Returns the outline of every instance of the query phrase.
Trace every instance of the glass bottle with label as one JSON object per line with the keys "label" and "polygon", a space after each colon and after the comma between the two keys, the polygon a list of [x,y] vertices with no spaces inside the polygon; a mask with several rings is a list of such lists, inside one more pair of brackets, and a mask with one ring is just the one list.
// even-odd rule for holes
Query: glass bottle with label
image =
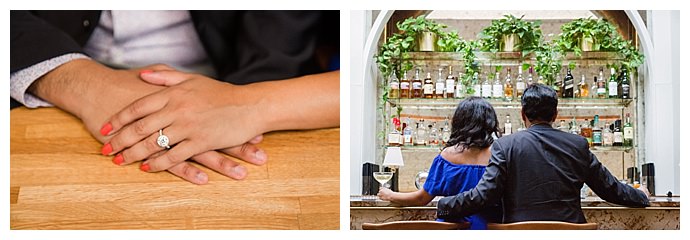
{"label": "glass bottle with label", "polygon": [[606,121],[603,127],[602,140],[602,145],[605,146],[612,146],[613,144],[613,133],[611,129],[611,125]]}
{"label": "glass bottle with label", "polygon": [[437,146],[438,146],[440,137],[438,129],[435,127],[435,123],[433,123],[428,125],[429,127],[429,137],[428,144],[426,145]]}
{"label": "glass bottle with label", "polygon": [[573,98],[574,96],[574,78],[571,73],[571,69],[567,67],[567,72],[562,85],[563,86],[562,95],[563,98]]}
{"label": "glass bottle with label", "polygon": [[442,144],[444,145],[448,144],[447,143],[450,139],[451,133],[449,124],[447,120],[446,119],[444,126],[442,130]]}
{"label": "glass bottle with label", "polygon": [[618,83],[615,78],[615,69],[613,68],[611,68],[611,75],[608,84],[608,98],[618,98]]}
{"label": "glass bottle with label", "polygon": [[560,72],[557,72],[556,75],[555,79],[553,83],[553,87],[556,91],[558,97],[562,97],[563,95],[563,91],[564,87],[563,84],[564,82],[562,78],[561,77]]}
{"label": "glass bottle with label", "polygon": [[400,83],[400,98],[411,98],[411,92],[410,90],[411,86],[411,82],[407,75],[407,71],[403,73],[403,78]]}
{"label": "glass bottle with label", "polygon": [[391,146],[399,146],[401,141],[400,139],[401,135],[400,131],[398,131],[399,127],[399,121],[396,117],[392,119],[392,125],[391,123],[392,128],[388,135],[388,145]]}
{"label": "glass bottle with label", "polygon": [[630,82],[628,78],[627,68],[623,68],[621,86],[622,89],[621,98],[626,99],[630,99]]}
{"label": "glass bottle with label", "polygon": [[434,83],[431,77],[431,73],[429,72],[428,71],[425,80],[424,78],[423,91],[423,97],[429,99],[434,97]]}
{"label": "glass bottle with label", "polygon": [[442,75],[443,68],[439,68],[438,71],[438,76],[435,83],[435,95],[434,93],[435,98],[444,98],[445,86],[445,80]]}
{"label": "glass bottle with label", "polygon": [[512,69],[508,68],[504,86],[504,97],[505,97],[507,101],[512,101],[513,97],[513,87],[511,79],[511,70]]}
{"label": "glass bottle with label", "polygon": [[[478,72],[476,72],[473,74],[472,81],[473,90],[474,90],[473,96],[477,97],[481,97],[483,96],[482,91],[482,86],[479,80]],[[460,80],[459,82],[461,82]]]}
{"label": "glass bottle with label", "polygon": [[602,79],[604,78],[599,78],[595,77],[594,81],[596,82],[597,86],[597,91],[596,91],[598,99],[599,98],[606,98],[607,96],[606,82]]}
{"label": "glass bottle with label", "polygon": [[454,75],[453,77],[453,67],[449,66],[448,76],[446,77],[445,84],[446,89],[445,90],[445,98],[454,98],[456,95],[455,89],[456,85],[456,79]]}
{"label": "glass bottle with label", "polygon": [[575,117],[574,116],[570,124],[571,126],[569,132],[573,134],[580,135],[581,135],[581,130],[577,122]]}
{"label": "glass bottle with label", "polygon": [[602,130],[599,124],[599,116],[597,115],[595,115],[592,129],[592,145],[595,146],[602,146]]}
{"label": "glass bottle with label", "polygon": [[526,87],[522,77],[522,68],[520,67],[518,67],[518,73],[516,83],[516,98],[519,100],[522,96]]}
{"label": "glass bottle with label", "polygon": [[492,94],[492,86],[489,80],[489,75],[487,74],[485,74],[485,79],[483,83],[482,82],[481,93],[481,97],[486,98],[491,98]]}
{"label": "glass bottle with label", "polygon": [[465,92],[466,94],[465,86],[463,83],[463,75],[460,71],[458,74],[458,75],[456,83],[458,83],[457,84],[454,90],[455,92],[454,97],[457,98],[461,98],[459,99],[465,98]]}
{"label": "glass bottle with label", "polygon": [[399,98],[400,90],[400,83],[395,73],[392,73],[390,78],[389,87],[389,91],[388,98],[395,99]]}
{"label": "glass bottle with label", "polygon": [[420,73],[420,69],[416,69],[415,72],[415,76],[412,82],[412,98],[421,98],[423,97],[422,92],[422,80],[421,80],[419,75]]}
{"label": "glass bottle with label", "polygon": [[527,86],[525,87],[529,87],[534,84],[533,75],[533,67],[531,66],[530,65],[529,72],[527,80]]}
{"label": "glass bottle with label", "polygon": [[582,73],[581,81],[579,85],[578,96],[580,98],[585,98],[589,97],[589,86],[586,81],[585,75],[583,74]]}
{"label": "glass bottle with label", "polygon": [[512,134],[512,123],[510,121],[510,115],[506,115],[506,122],[504,124],[504,131],[503,135],[506,136]]}
{"label": "glass bottle with label", "polygon": [[585,137],[587,140],[589,146],[592,146],[593,141],[592,136],[592,127],[591,127],[589,119],[585,119],[581,127],[581,136]]}
{"label": "glass bottle with label", "polygon": [[503,89],[503,85],[501,82],[500,77],[500,73],[498,72],[496,72],[492,90],[492,97],[496,99],[503,97],[504,93]]}
{"label": "glass bottle with label", "polygon": [[427,144],[427,140],[428,136],[425,124],[423,119],[421,119],[418,125],[417,130],[417,137],[415,141],[415,145],[419,145],[422,146]]}
{"label": "glass bottle with label", "polygon": [[623,146],[630,147],[633,145],[633,133],[634,135],[633,129],[634,131],[632,124],[630,120],[630,114],[628,113],[626,113],[626,122],[623,128],[623,137],[624,139]]}
{"label": "glass bottle with label", "polygon": [[407,117],[406,124],[406,125],[403,130],[403,145],[404,145],[408,146],[413,145],[412,142],[413,128],[411,124],[411,120],[408,118]]}
{"label": "glass bottle with label", "polygon": [[621,126],[621,120],[619,119],[620,120],[616,120],[614,124],[613,141],[613,146],[623,146],[623,134]]}

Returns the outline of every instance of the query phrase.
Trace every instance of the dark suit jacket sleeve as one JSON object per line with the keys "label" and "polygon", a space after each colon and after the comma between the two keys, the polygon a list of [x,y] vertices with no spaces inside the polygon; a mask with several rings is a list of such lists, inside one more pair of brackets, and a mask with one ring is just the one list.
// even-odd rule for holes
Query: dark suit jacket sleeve
{"label": "dark suit jacket sleeve", "polygon": [[598,160],[594,154],[590,152],[591,162],[587,171],[589,173],[586,177],[585,182],[598,196],[607,201],[613,203],[633,207],[645,207],[650,205],[648,199],[644,193],[628,185],[619,182]]}
{"label": "dark suit jacket sleeve", "polygon": [[46,60],[69,53],[82,53],[80,45],[70,36],[61,30],[49,24],[43,20],[35,16],[30,11],[11,11],[11,25],[10,30],[11,58],[10,62],[11,66],[11,72],[15,72]]}
{"label": "dark suit jacket sleeve", "polygon": [[437,218],[458,218],[468,216],[476,213],[480,211],[486,206],[491,206],[499,201],[503,193],[507,170],[507,162],[500,143],[497,141],[492,144],[491,157],[481,181],[473,189],[454,196],[443,198],[438,202],[437,209]]}

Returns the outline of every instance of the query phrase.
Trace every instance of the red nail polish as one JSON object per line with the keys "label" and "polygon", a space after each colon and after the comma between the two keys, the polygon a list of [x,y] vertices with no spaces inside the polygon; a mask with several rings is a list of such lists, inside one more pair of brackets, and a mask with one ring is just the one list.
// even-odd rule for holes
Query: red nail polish
{"label": "red nail polish", "polygon": [[121,153],[115,156],[115,158],[113,158],[112,162],[117,165],[121,165],[124,161],[124,159]]}
{"label": "red nail polish", "polygon": [[103,136],[107,136],[110,132],[112,129],[112,125],[111,123],[107,123],[107,124],[103,126],[100,130],[101,135]]}
{"label": "red nail polish", "polygon": [[139,74],[141,75],[151,73],[154,71],[152,70],[147,69],[145,70],[141,70]]}
{"label": "red nail polish", "polygon": [[148,172],[150,170],[150,166],[146,163],[142,163],[144,164],[141,164],[140,169],[141,171]]}
{"label": "red nail polish", "polygon": [[111,153],[112,151],[112,147],[110,143],[106,143],[102,148],[101,152],[103,156],[104,155],[107,155]]}

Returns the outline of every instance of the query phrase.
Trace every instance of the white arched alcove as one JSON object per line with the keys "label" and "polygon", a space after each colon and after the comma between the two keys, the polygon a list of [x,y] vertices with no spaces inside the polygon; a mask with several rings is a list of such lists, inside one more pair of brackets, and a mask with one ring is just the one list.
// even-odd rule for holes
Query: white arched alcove
{"label": "white arched alcove", "polygon": [[[640,117],[637,122],[644,123],[644,129],[637,129],[638,136],[642,136],[643,141],[638,144],[639,148],[638,156],[642,162],[655,162],[657,185],[657,194],[665,194],[668,189],[679,195],[679,123],[678,70],[679,72],[677,57],[679,51],[677,35],[679,27],[679,11],[648,11],[647,18],[650,23],[646,24],[637,10],[626,10],[625,12],[635,29],[640,40],[641,48],[645,56],[645,64],[640,67],[638,74],[644,77],[644,91],[638,91],[638,95],[643,98],[644,104],[639,104],[638,112]],[[376,153],[375,117],[376,105],[376,83],[375,78],[377,70],[374,63],[374,56],[378,47],[378,41],[394,11],[389,9],[379,12],[365,37],[365,41],[362,54],[356,54],[364,58],[360,66],[353,67],[353,71],[361,71],[357,75],[362,76],[361,92],[351,96],[363,105],[352,104],[351,109],[355,111],[363,111],[361,118],[353,119],[353,127],[351,133],[351,148],[355,149],[352,156],[350,189],[352,194],[359,194],[361,190],[361,164],[374,161]],[[658,61],[662,59],[671,59],[667,67]],[[655,49],[654,40],[659,47],[663,43],[663,50]],[[371,11],[363,11],[363,15],[371,14]],[[673,144],[665,144],[670,138]],[[664,94],[667,90],[675,94]],[[654,28],[648,29],[648,24]],[[671,35],[676,28],[675,35]]]}

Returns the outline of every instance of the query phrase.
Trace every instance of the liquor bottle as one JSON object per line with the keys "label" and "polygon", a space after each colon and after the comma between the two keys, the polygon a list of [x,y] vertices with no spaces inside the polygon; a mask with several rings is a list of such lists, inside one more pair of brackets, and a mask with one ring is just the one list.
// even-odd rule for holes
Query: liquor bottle
{"label": "liquor bottle", "polygon": [[446,89],[445,90],[445,98],[454,98],[456,95],[456,78],[453,74],[453,70],[452,66],[449,66],[448,76],[446,77],[445,84]]}
{"label": "liquor bottle", "polygon": [[418,125],[417,129],[417,133],[416,135],[417,137],[415,141],[415,145],[419,145],[421,146],[426,145],[427,138],[428,136],[426,130],[426,128],[424,124],[424,120],[422,119],[421,119]]}
{"label": "liquor bottle", "polygon": [[435,126],[435,123],[433,123],[428,125],[429,127],[429,134],[428,144],[426,145],[437,146],[438,146],[439,142],[439,138],[440,138],[438,130]]}
{"label": "liquor bottle", "polygon": [[576,119],[574,116],[573,119],[570,124],[571,126],[569,132],[573,134],[579,135],[581,134],[581,130],[577,123]]}
{"label": "liquor bottle", "polygon": [[527,80],[527,86],[525,87],[529,87],[534,84],[533,77],[533,67],[531,66],[530,65],[529,72]]}
{"label": "liquor bottle", "polygon": [[626,99],[630,99],[630,83],[628,78],[627,69],[625,68],[623,68],[621,86],[622,89],[621,98]]}
{"label": "liquor bottle", "polygon": [[519,100],[522,96],[524,92],[525,88],[525,82],[523,81],[522,74],[522,68],[520,67],[518,67],[518,73],[516,83],[516,98]]}
{"label": "liquor bottle", "polygon": [[423,97],[422,92],[422,80],[421,80],[419,75],[420,73],[420,69],[416,69],[415,72],[415,76],[412,82],[412,97],[410,98],[421,98]]}
{"label": "liquor bottle", "polygon": [[618,82],[616,81],[615,74],[615,69],[613,68],[611,68],[611,75],[609,79],[608,86],[608,98],[618,98]]}
{"label": "liquor bottle", "polygon": [[438,77],[435,83],[435,98],[444,98],[445,86],[445,80],[442,75],[442,68],[439,68],[438,71]]}
{"label": "liquor bottle", "polygon": [[503,85],[500,80],[500,73],[498,72],[496,72],[492,90],[492,97],[498,99],[502,97],[503,97],[504,93],[503,89]]}
{"label": "liquor bottle", "polygon": [[589,146],[591,147],[593,142],[592,135],[592,128],[591,128],[589,119],[585,119],[584,123],[581,126],[581,136],[585,137],[587,140]]}
{"label": "liquor bottle", "polygon": [[568,132],[569,130],[569,128],[566,122],[564,121],[566,120],[560,120],[559,124],[558,129],[564,132]]}
{"label": "liquor bottle", "polygon": [[556,91],[558,97],[562,97],[563,95],[564,83],[564,79],[561,79],[561,76],[559,71],[556,75],[555,80],[553,84],[554,88]]}
{"label": "liquor bottle", "polygon": [[492,94],[492,86],[489,80],[489,78],[488,74],[485,74],[485,79],[483,83],[482,82],[481,95],[484,98],[491,98]]}
{"label": "liquor bottle", "polygon": [[410,140],[412,144],[413,145],[417,145],[417,141],[419,138],[418,136],[419,122],[415,122],[415,128],[410,130],[413,132]]}
{"label": "liquor bottle", "polygon": [[[480,83],[479,79],[478,72],[476,72],[473,74],[472,81],[474,91],[473,96],[477,97],[481,97],[483,96],[482,91],[482,86]],[[459,82],[461,82],[460,80]]]}
{"label": "liquor bottle", "polygon": [[446,119],[444,127],[442,129],[442,142],[445,146],[450,139],[451,133],[448,121]]}
{"label": "liquor bottle", "polygon": [[400,83],[400,90],[401,94],[400,98],[411,98],[411,93],[410,89],[411,85],[411,82],[407,75],[407,71],[403,73],[403,78]]}
{"label": "liquor bottle", "polygon": [[409,118],[407,118],[406,125],[403,130],[403,145],[409,146],[413,144],[412,141],[413,130]]}
{"label": "liquor bottle", "polygon": [[621,127],[621,120],[619,119],[614,123],[613,142],[613,146],[623,146],[623,133]]}
{"label": "liquor bottle", "polygon": [[612,146],[613,144],[613,133],[611,129],[611,125],[606,121],[603,128],[602,139],[602,145],[605,146]]}
{"label": "liquor bottle", "polygon": [[400,90],[400,83],[395,73],[395,72],[391,74],[391,76],[389,86],[389,91],[388,98],[395,99],[399,98]]}
{"label": "liquor bottle", "polygon": [[596,98],[598,97],[597,92],[598,88],[597,81],[597,75],[593,76],[593,83],[590,87],[589,94],[590,94],[589,98]]}
{"label": "liquor bottle", "polygon": [[607,97],[607,93],[606,84],[602,77],[601,79],[600,77],[598,80],[596,76],[594,80],[596,82],[597,86],[597,97],[600,98],[605,98]]}
{"label": "liquor bottle", "polygon": [[582,73],[581,81],[579,85],[579,91],[578,89],[579,96],[577,97],[584,98],[588,98],[589,96],[589,86],[586,81],[585,75],[583,74]]}
{"label": "liquor bottle", "polygon": [[431,77],[431,73],[427,71],[427,75],[425,79],[424,78],[423,91],[424,98],[425,98],[429,99],[434,97],[434,83]]}
{"label": "liquor bottle", "polygon": [[567,72],[567,73],[563,81],[562,87],[563,85],[562,96],[564,98],[573,98],[574,96],[574,78],[571,73],[571,69],[569,68],[568,67]]}
{"label": "liquor bottle", "polygon": [[462,81],[463,75],[461,72],[458,72],[457,84],[454,90],[455,92],[454,97],[457,98],[461,98],[459,99],[465,98],[465,92],[466,94],[465,86]]}
{"label": "liquor bottle", "polygon": [[599,115],[595,115],[594,118],[593,126],[592,131],[592,145],[595,146],[602,146],[602,130],[599,124]]}
{"label": "liquor bottle", "polygon": [[400,131],[398,131],[400,122],[399,122],[398,118],[393,118],[392,121],[392,128],[388,135],[388,145],[391,146],[399,146],[399,145],[401,141],[400,139],[401,135]]}
{"label": "liquor bottle", "polygon": [[630,114],[628,113],[626,113],[626,122],[623,128],[623,137],[624,139],[623,146],[630,147],[633,145],[633,129],[634,131],[632,124],[630,120]]}
{"label": "liquor bottle", "polygon": [[512,134],[512,123],[510,121],[510,115],[506,115],[506,122],[504,124],[504,131],[503,135],[506,136]]}
{"label": "liquor bottle", "polygon": [[512,101],[513,97],[513,87],[511,79],[511,72],[510,67],[507,71],[507,75],[505,80],[504,89],[504,97],[505,97],[507,101]]}

